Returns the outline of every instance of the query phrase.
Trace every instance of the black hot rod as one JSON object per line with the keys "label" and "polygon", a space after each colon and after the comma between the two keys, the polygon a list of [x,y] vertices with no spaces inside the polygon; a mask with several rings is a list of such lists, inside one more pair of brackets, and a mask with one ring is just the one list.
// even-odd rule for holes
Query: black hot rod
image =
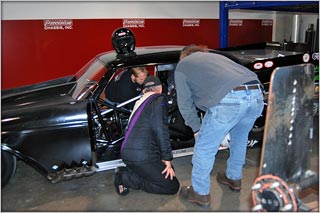
{"label": "black hot rod", "polygon": [[[91,175],[97,172],[115,168],[122,164],[119,151],[130,113],[125,107],[129,103],[137,100],[140,96],[116,105],[108,104],[103,96],[111,79],[116,77],[118,73],[125,71],[131,67],[146,66],[151,75],[157,75],[161,80],[164,87],[164,92],[168,96],[170,137],[172,144],[174,157],[192,154],[194,142],[192,130],[185,125],[177,107],[173,77],[174,69],[178,61],[182,46],[155,46],[136,48],[127,53],[112,51],[100,54],[95,57],[85,65],[73,76],[69,76],[32,85],[2,91],[1,124],[1,170],[2,186],[6,185],[15,173],[17,160],[22,160],[36,169],[52,183]],[[256,72],[267,91],[272,70],[277,67],[308,62],[308,54],[270,49],[264,43],[264,47],[258,46],[245,49],[237,48],[209,51],[225,55]],[[263,114],[257,121],[249,136],[248,146],[252,146],[262,140],[264,120]],[[200,117],[203,112],[199,112]]]}

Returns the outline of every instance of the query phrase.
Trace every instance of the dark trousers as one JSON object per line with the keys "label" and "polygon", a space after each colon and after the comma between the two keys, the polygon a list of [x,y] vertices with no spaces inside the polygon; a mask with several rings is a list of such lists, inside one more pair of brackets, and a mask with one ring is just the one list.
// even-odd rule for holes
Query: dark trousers
{"label": "dark trousers", "polygon": [[149,193],[160,194],[168,194],[170,195],[175,194],[178,192],[180,185],[178,180],[175,176],[171,181],[170,176],[165,180],[165,174],[160,174],[165,168],[165,164],[161,161],[160,162],[146,163],[140,164],[142,163],[131,163],[125,162],[127,167],[121,171],[122,182],[125,187],[137,190],[142,190]]}

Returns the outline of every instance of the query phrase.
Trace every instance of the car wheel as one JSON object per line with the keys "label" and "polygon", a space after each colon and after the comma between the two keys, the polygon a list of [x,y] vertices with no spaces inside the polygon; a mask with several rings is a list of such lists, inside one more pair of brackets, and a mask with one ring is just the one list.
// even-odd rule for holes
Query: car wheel
{"label": "car wheel", "polygon": [[12,155],[5,151],[1,151],[1,183],[3,188],[11,179],[14,175],[16,170],[16,157]]}

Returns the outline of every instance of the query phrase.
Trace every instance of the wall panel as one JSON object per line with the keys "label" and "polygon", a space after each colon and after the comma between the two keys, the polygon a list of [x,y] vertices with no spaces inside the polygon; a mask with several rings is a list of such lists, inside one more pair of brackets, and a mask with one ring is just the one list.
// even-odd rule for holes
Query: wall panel
{"label": "wall panel", "polygon": [[[47,20],[1,20],[1,49],[2,53],[1,58],[2,62],[1,66],[2,74],[1,83],[2,89],[6,89],[26,85],[32,84],[76,73],[84,64],[97,54],[107,51],[112,50],[111,39],[111,35],[114,29],[123,26],[124,19],[69,19],[51,20],[50,18],[51,23],[58,23],[58,25],[51,24],[48,30]],[[156,45],[187,45],[193,43],[206,45],[211,48],[218,48],[219,44],[219,19],[128,19],[140,21],[140,26],[132,28],[136,36],[137,42],[137,46]],[[241,26],[229,26],[229,39],[230,45],[239,45],[272,40],[272,25],[262,26],[262,20],[244,19]],[[58,29],[53,29],[56,25]],[[60,29],[62,25],[64,29]]]}

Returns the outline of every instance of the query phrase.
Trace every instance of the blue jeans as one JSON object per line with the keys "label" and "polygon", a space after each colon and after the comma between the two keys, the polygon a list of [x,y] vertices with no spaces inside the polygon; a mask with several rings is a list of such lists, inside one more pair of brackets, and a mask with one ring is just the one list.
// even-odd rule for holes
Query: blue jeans
{"label": "blue jeans", "polygon": [[210,188],[210,173],[213,167],[217,151],[221,142],[228,133],[230,133],[230,155],[227,164],[226,174],[229,179],[238,180],[242,178],[242,169],[245,163],[248,135],[253,126],[255,121],[261,114],[264,106],[263,95],[260,89],[256,89],[250,90],[231,91],[221,100],[219,104],[208,109],[203,119],[201,127],[197,138],[196,139],[192,161],[193,165],[192,174],[192,185],[194,189],[198,194],[203,195],[209,194]]}

